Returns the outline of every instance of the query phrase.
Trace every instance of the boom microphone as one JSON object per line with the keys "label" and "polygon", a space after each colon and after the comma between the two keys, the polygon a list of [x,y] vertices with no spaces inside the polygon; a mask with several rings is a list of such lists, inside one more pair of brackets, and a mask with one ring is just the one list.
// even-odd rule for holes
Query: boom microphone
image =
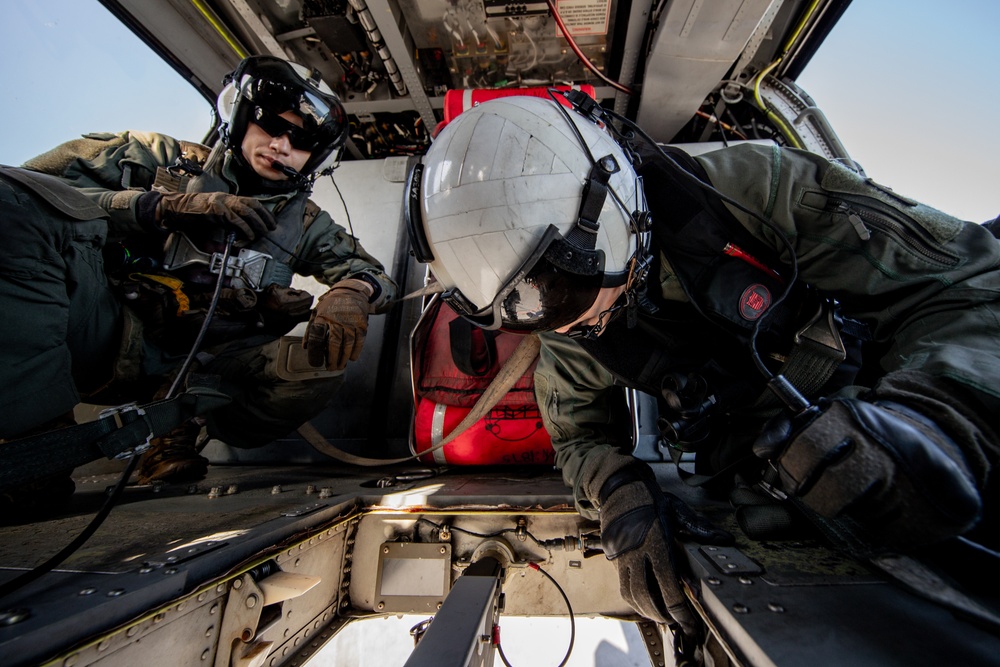
{"label": "boom microphone", "polygon": [[293,168],[278,161],[273,161],[271,164],[272,168],[282,173],[292,180],[303,178],[302,174]]}

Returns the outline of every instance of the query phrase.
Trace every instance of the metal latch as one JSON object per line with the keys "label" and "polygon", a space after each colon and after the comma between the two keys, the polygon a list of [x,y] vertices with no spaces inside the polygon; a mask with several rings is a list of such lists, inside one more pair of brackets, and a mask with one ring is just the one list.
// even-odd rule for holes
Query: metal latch
{"label": "metal latch", "polygon": [[[104,409],[98,415],[98,419],[103,419],[108,418],[113,419],[117,428],[120,429],[127,425],[123,420],[121,415],[129,412],[135,412],[137,417],[141,418],[146,422],[149,432],[146,437],[145,441],[136,446],[117,453],[108,457],[118,460],[124,460],[143,453],[150,448],[152,440],[154,436],[152,426],[146,416],[146,411],[135,402],[125,404]],[[131,423],[136,420],[131,420],[127,423]]]}
{"label": "metal latch", "polygon": [[[198,249],[184,233],[174,232],[168,238],[165,244],[163,266],[167,270],[175,270],[183,267],[198,265],[207,266],[210,273],[218,274],[223,271],[222,260],[223,254],[218,252],[209,254]],[[231,257],[225,266],[225,276],[231,279],[231,286],[236,289],[247,288],[256,291],[261,290],[267,268],[274,258],[270,255],[243,247],[237,257]]]}

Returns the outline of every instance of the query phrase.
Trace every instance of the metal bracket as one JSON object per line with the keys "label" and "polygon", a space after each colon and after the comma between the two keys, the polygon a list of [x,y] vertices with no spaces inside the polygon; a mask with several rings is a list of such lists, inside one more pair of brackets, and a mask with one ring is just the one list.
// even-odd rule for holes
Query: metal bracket
{"label": "metal bracket", "polygon": [[[168,238],[164,247],[163,268],[170,271],[189,266],[199,265],[207,266],[210,273],[219,274],[223,271],[222,262],[223,254],[218,252],[210,254],[202,251],[182,232],[174,232]],[[243,247],[235,258],[231,256],[225,267],[225,275],[230,278],[232,287],[237,288],[247,288],[257,291],[261,290],[264,279],[269,263],[274,261],[271,255]]]}
{"label": "metal bracket", "polygon": [[143,453],[150,448],[152,439],[154,438],[153,428],[146,415],[146,411],[138,406],[136,402],[129,403],[104,409],[98,414],[98,419],[102,419],[109,418],[113,419],[118,429],[123,428],[126,424],[122,419],[121,415],[130,412],[134,412],[146,422],[149,432],[144,442],[132,448],[127,449],[114,455],[112,458],[116,460],[125,460]]}
{"label": "metal bracket", "polygon": [[727,575],[737,575],[760,574],[764,572],[764,568],[734,547],[708,546],[702,546],[698,548],[698,552],[712,563],[720,573]]}

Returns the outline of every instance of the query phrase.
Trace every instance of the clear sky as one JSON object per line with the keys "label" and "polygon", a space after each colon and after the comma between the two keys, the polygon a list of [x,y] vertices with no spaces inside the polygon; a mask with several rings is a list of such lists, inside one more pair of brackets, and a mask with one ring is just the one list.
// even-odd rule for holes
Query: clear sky
{"label": "clear sky", "polygon": [[996,32],[1000,22],[1000,2],[989,0],[854,0],[798,81],[822,109],[854,159],[860,162],[870,177],[916,199],[967,220],[981,222],[1000,216],[1000,135],[995,128],[1000,99],[997,70],[1000,65],[1000,43]]}
{"label": "clear sky", "polygon": [[[798,81],[824,111],[852,155],[873,178],[901,192],[966,219],[981,222],[1000,215],[1000,194],[998,190],[1000,135],[993,128],[1000,99],[996,70],[1000,63],[1000,42],[994,33],[1000,22],[1000,3],[995,0],[855,0]],[[200,140],[211,125],[210,104],[145,47],[95,0],[19,0],[5,4],[5,20],[0,23],[0,85],[0,126],[7,128],[0,149],[0,163],[17,164],[57,144],[86,132],[131,129],[157,131],[184,139]]]}
{"label": "clear sky", "polygon": [[180,76],[154,54],[96,0],[13,0],[4,3],[4,17],[0,24],[0,88],[0,124],[5,138],[0,143],[0,163],[16,165],[63,142],[89,132],[133,130],[155,131],[199,142],[211,127],[211,104]]}

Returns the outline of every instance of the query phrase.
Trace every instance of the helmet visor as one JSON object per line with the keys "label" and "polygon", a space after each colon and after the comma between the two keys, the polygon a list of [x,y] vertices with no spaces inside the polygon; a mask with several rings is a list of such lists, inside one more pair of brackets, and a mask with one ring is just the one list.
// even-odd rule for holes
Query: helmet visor
{"label": "helmet visor", "polygon": [[475,313],[469,301],[455,289],[443,294],[442,299],[458,312],[478,326],[523,334],[540,331],[550,331],[572,323],[587,311],[594,302],[602,286],[603,272],[586,275],[575,274],[553,265],[545,256],[552,244],[562,238],[555,226],[550,226],[542,240],[528,259],[498,293],[489,307]]}
{"label": "helmet visor", "polygon": [[[299,145],[293,144],[296,148],[310,152],[340,146],[346,133],[346,114],[338,98],[305,68],[295,64],[267,57],[260,57],[255,59],[241,86],[243,95],[253,104],[254,117],[265,111],[275,117],[290,110],[302,119],[303,127],[289,134],[291,140],[294,136]],[[279,136],[270,131],[258,117],[252,119],[273,136]],[[271,127],[277,131],[277,127],[272,122]]]}

